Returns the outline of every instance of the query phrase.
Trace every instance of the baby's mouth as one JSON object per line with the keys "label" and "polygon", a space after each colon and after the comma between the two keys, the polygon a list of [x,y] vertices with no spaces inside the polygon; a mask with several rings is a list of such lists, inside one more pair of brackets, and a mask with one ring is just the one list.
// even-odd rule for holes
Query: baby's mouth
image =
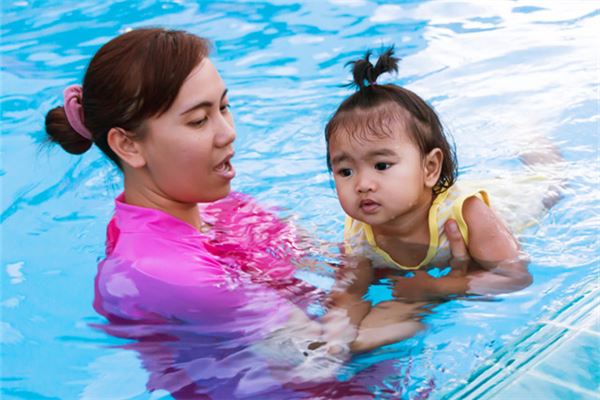
{"label": "baby's mouth", "polygon": [[366,199],[367,200],[362,200],[359,205],[359,207],[364,213],[371,214],[377,212],[381,205],[378,203],[372,200]]}

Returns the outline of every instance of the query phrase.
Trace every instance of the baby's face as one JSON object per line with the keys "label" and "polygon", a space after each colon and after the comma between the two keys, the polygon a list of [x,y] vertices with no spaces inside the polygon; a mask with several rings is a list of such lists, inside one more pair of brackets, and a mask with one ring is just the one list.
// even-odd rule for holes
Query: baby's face
{"label": "baby's face", "polygon": [[342,207],[347,214],[353,218],[369,224],[374,227],[383,227],[394,224],[400,218],[409,214],[422,204],[430,199],[431,189],[425,183],[425,168],[419,148],[409,137],[404,127],[397,126],[389,136],[380,137],[360,138],[342,131],[334,133],[330,139],[329,148],[336,189]]}

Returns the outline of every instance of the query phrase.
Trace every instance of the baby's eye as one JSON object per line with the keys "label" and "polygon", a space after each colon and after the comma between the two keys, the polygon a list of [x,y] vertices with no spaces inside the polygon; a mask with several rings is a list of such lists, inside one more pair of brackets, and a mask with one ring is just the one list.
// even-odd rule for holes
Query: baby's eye
{"label": "baby's eye", "polygon": [[379,162],[375,164],[375,169],[378,170],[382,171],[387,169],[391,167],[392,165],[391,163],[383,162]]}
{"label": "baby's eye", "polygon": [[338,169],[338,174],[343,177],[348,177],[352,175],[352,170],[348,168],[343,168],[339,170]]}

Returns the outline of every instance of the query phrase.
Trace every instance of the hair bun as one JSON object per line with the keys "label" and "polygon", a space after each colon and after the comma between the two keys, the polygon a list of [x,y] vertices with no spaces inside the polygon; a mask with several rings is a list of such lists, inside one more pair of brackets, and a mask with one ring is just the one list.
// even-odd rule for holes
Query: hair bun
{"label": "hair bun", "polygon": [[375,84],[379,76],[387,72],[397,72],[399,58],[393,56],[394,52],[394,47],[393,46],[384,50],[380,55],[375,65],[371,63],[370,58],[372,54],[372,50],[368,50],[365,54],[364,58],[346,63],[352,66],[353,81],[350,85],[356,86],[359,90]]}
{"label": "hair bun", "polygon": [[65,113],[64,107],[60,106],[49,111],[46,116],[45,125],[49,140],[60,145],[66,152],[73,154],[81,154],[88,150],[92,146],[93,142],[90,140],[85,138],[80,134],[76,132],[70,124]]}

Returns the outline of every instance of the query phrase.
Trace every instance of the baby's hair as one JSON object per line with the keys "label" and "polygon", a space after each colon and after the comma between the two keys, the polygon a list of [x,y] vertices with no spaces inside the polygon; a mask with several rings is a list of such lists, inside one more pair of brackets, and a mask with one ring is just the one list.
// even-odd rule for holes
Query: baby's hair
{"label": "baby's hair", "polygon": [[373,51],[367,51],[364,58],[346,63],[352,67],[353,81],[349,84],[358,90],[343,101],[325,127],[325,135],[327,146],[327,164],[330,172],[332,168],[329,147],[333,135],[345,135],[365,140],[375,137],[389,137],[395,133],[390,129],[396,123],[402,124],[410,134],[410,139],[419,147],[422,157],[437,147],[442,151],[443,159],[440,177],[433,188],[433,192],[436,196],[454,184],[458,172],[454,150],[445,136],[443,127],[436,113],[431,106],[412,91],[394,84],[377,85],[377,79],[383,74],[389,72],[397,72],[399,59],[394,56],[394,47],[384,50],[374,66],[370,60]]}
{"label": "baby's hair", "polygon": [[49,111],[46,116],[46,129],[50,141],[60,144],[65,151],[74,154],[84,153],[94,143],[121,169],[120,159],[112,150],[108,144],[108,131],[115,127],[122,128],[135,138],[142,138],[144,134],[144,121],[150,117],[159,116],[171,107],[186,77],[209,53],[210,43],[205,39],[186,32],[159,28],[142,28],[130,31],[114,38],[101,47],[92,59],[87,69],[83,80],[81,102],[85,127],[91,134],[92,140],[87,139],[75,130],[68,121],[64,106],[59,106]]}
{"label": "baby's hair", "polygon": [[372,54],[372,50],[367,51],[363,59],[347,62],[346,66],[352,66],[353,81],[348,85],[357,87],[359,90],[376,83],[378,77],[386,72],[397,72],[398,68],[397,63],[398,59],[393,57],[394,48],[390,47],[383,52],[379,57],[377,63],[373,66],[370,60]]}

